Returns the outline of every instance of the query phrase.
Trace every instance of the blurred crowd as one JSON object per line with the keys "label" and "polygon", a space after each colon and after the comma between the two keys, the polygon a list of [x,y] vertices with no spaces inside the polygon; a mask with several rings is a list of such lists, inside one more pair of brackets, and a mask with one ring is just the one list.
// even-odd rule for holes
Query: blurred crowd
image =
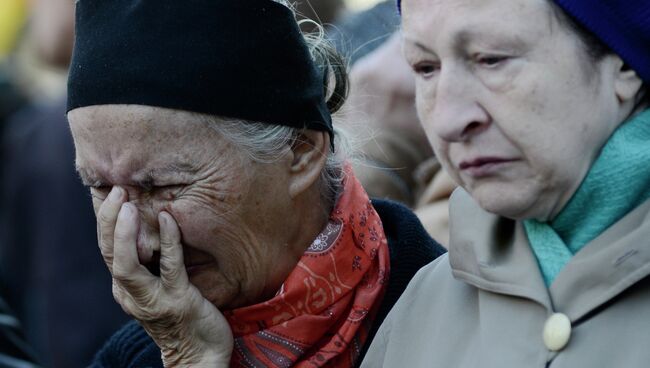
{"label": "blurred crowd", "polygon": [[[0,337],[0,364],[4,352],[41,366],[70,368],[86,366],[103,342],[127,320],[127,316],[113,300],[110,287],[111,279],[98,251],[94,216],[89,195],[79,180],[74,168],[74,148],[65,116],[66,87],[65,82],[72,51],[74,34],[74,0],[2,0],[0,4],[0,293],[0,315],[14,316],[8,335]],[[353,164],[358,177],[371,197],[397,200],[413,208],[433,237],[445,245],[448,238],[447,199],[455,186],[449,177],[443,173],[418,122],[415,106],[415,85],[408,66],[401,56],[397,32],[399,20],[394,1],[384,1],[361,13],[349,11],[343,0],[297,1],[297,12],[324,25],[325,32],[345,59],[351,71],[350,97],[344,109],[336,118],[336,123],[355,132],[356,159]],[[302,22],[303,32],[315,32],[318,28],[311,22]]]}

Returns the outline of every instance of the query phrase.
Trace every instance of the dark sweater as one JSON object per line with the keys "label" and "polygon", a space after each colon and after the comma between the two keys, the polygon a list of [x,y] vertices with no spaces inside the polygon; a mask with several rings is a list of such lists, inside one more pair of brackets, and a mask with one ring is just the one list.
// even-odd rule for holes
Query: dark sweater
{"label": "dark sweater", "polygon": [[[381,323],[406,288],[409,282],[418,270],[445,252],[443,248],[428,235],[415,215],[407,208],[400,204],[390,201],[373,199],[372,203],[381,218],[388,242],[390,253],[390,276],[385,295],[377,315],[373,323],[368,340],[362,350],[357,365],[360,363]],[[95,368],[163,368],[159,348],[136,321],[131,321],[115,334],[97,354],[91,366]]]}

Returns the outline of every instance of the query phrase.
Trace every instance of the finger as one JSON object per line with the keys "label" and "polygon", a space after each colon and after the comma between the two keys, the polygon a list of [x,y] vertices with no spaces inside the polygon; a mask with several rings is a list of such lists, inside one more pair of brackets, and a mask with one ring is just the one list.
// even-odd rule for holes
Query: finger
{"label": "finger", "polygon": [[128,292],[138,301],[138,297],[147,294],[146,290],[150,288],[155,277],[149,273],[147,269],[139,263],[136,245],[139,227],[139,217],[136,209],[134,205],[128,202],[123,204],[119,212],[116,222],[114,234],[114,243],[113,278]]}
{"label": "finger", "polygon": [[133,300],[127,292],[114,280],[113,281],[112,288],[113,298],[120,306],[125,313],[130,316],[135,317],[139,309]]}
{"label": "finger", "polygon": [[161,280],[164,286],[170,288],[182,288],[186,287],[188,283],[188,279],[184,263],[183,252],[181,244],[181,235],[177,224],[173,217],[168,212],[160,212],[158,217],[160,229],[160,244],[161,248],[160,265],[160,274]]}
{"label": "finger", "polygon": [[99,247],[105,262],[112,274],[113,254],[113,240],[116,220],[121,207],[125,200],[125,191],[121,188],[115,185],[106,199],[101,205],[97,214],[97,220]]}

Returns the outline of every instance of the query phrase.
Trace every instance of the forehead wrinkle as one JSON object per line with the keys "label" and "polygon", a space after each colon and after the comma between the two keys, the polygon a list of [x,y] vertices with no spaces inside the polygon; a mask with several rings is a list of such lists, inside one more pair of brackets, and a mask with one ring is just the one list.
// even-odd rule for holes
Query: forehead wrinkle
{"label": "forehead wrinkle", "polygon": [[520,49],[526,44],[525,40],[519,35],[514,33],[503,33],[498,30],[486,35],[485,33],[472,30],[462,29],[454,36],[454,49],[457,51],[463,50],[473,43],[486,44],[490,45],[490,37],[496,37],[498,40],[497,46],[506,46],[513,49]]}
{"label": "forehead wrinkle", "polygon": [[[403,31],[405,39],[416,42],[418,37],[413,38],[405,33],[414,33],[414,35],[426,35],[428,41],[438,40],[440,36],[447,40],[451,40],[454,52],[465,46],[472,41],[483,39],[484,31],[510,39],[513,47],[520,46],[525,43],[525,39],[508,27],[504,28],[500,26],[524,19],[521,17],[538,17],[543,13],[546,21],[549,21],[547,29],[552,30],[554,23],[552,13],[553,9],[546,0],[531,0],[531,3],[518,3],[514,0],[510,2],[477,0],[422,0],[423,4],[418,4],[419,7],[427,6],[428,17],[423,17],[421,13],[412,8],[413,14],[407,14],[408,22],[404,21]],[[433,32],[433,30],[439,30],[444,27],[445,32]],[[513,13],[517,15],[517,19],[512,19]],[[462,16],[456,14],[456,8],[459,14],[466,14]],[[524,12],[517,11],[524,8]]]}

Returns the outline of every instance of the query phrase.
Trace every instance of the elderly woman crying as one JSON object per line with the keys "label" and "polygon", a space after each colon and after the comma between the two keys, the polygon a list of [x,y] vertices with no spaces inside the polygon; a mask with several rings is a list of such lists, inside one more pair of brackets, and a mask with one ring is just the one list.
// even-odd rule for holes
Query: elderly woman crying
{"label": "elderly woman crying", "polygon": [[97,219],[101,253],[112,275],[114,297],[136,321],[125,326],[99,351],[93,367],[191,366],[198,367],[282,367],[305,366],[352,367],[360,358],[379,324],[417,270],[442,252],[407,209],[386,201],[370,201],[344,160],[344,137],[334,130],[330,116],[344,101],[347,81],[341,62],[318,37],[303,37],[289,7],[275,1],[115,1],[81,0],[77,2],[76,43],[69,81],[68,116],[76,147],[76,165],[85,184],[90,187]]}
{"label": "elderly woman crying", "polygon": [[418,115],[439,160],[462,189],[455,191],[450,202],[450,252],[420,271],[382,325],[364,361],[364,367],[515,367],[540,368],[597,367],[648,367],[650,353],[650,188],[650,0],[402,0],[403,51],[415,74]]}

